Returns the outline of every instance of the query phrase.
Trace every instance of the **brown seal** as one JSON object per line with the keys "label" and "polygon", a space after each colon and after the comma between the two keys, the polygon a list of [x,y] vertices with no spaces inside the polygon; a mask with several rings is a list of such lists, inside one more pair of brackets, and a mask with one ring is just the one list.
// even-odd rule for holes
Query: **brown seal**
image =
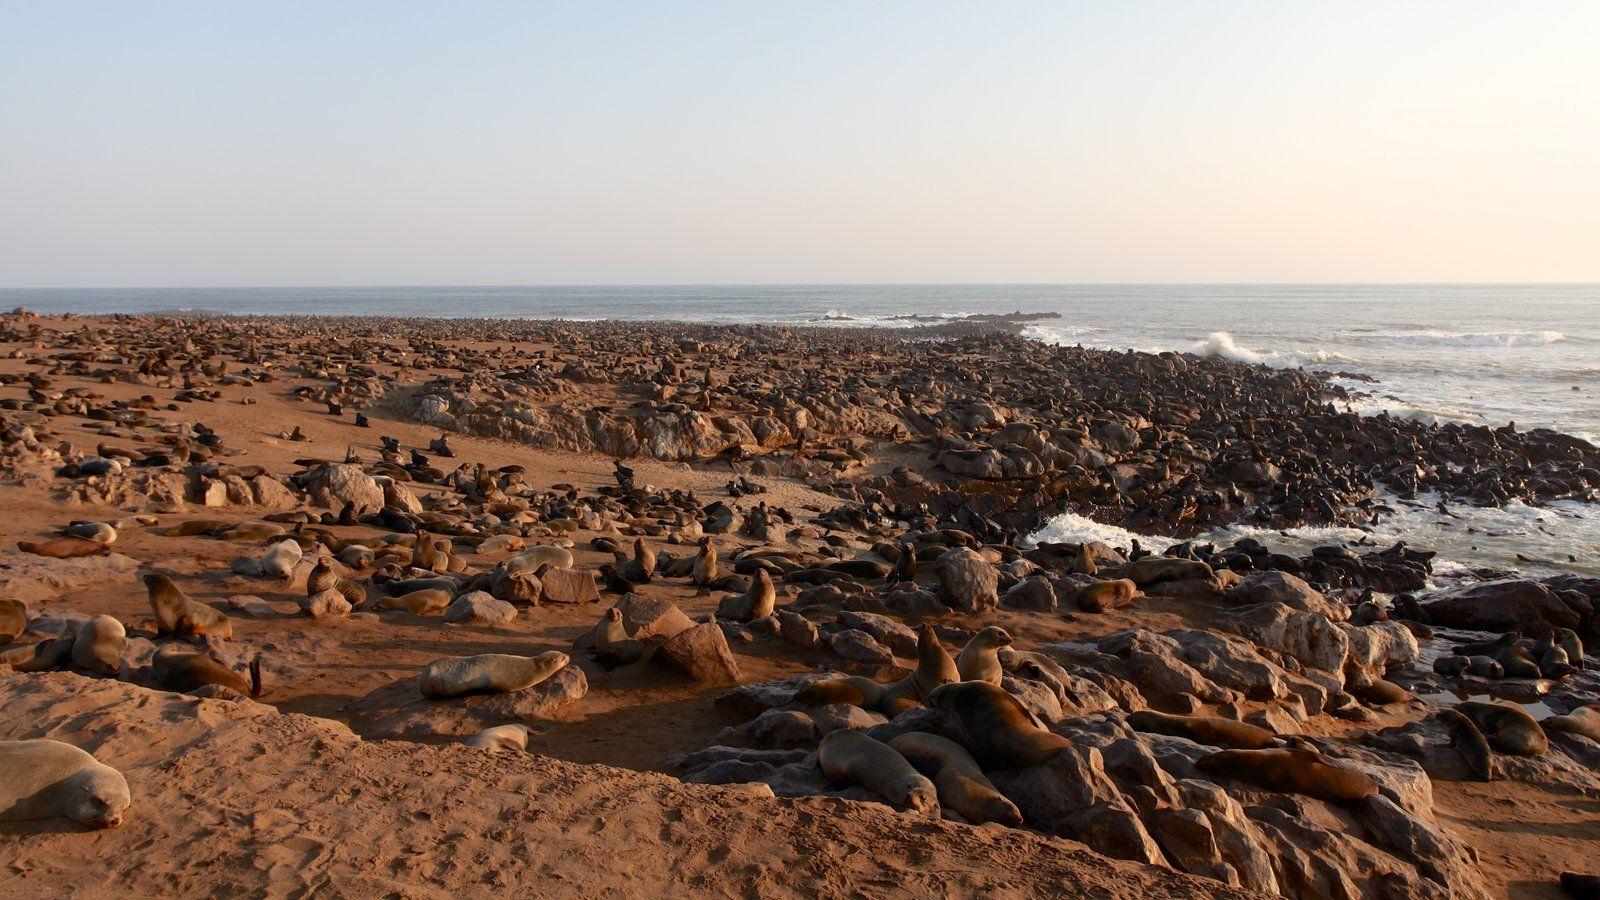
{"label": "brown seal", "polygon": [[15,641],[26,629],[28,620],[28,608],[25,601],[16,599],[0,599],[0,647]]}
{"label": "brown seal", "polygon": [[93,541],[85,540],[74,537],[61,537],[45,541],[19,541],[17,545],[20,550],[35,555],[56,559],[67,559],[109,554],[110,550],[108,545]]}
{"label": "brown seal", "polygon": [[126,780],[120,772],[99,762],[89,753],[77,747],[54,740],[24,740],[20,741],[0,741],[0,771],[6,774],[0,781],[0,821],[22,821],[64,817],[91,829],[119,827],[131,800]]}
{"label": "brown seal", "polygon": [[156,619],[159,634],[184,636],[193,635],[210,635],[226,638],[233,636],[231,622],[225,614],[211,607],[191,600],[166,575],[152,572],[144,574],[143,578]]}
{"label": "brown seal", "polygon": [[1332,763],[1319,752],[1301,747],[1283,749],[1221,750],[1202,757],[1194,763],[1200,771],[1250,782],[1271,790],[1302,794],[1331,802],[1355,801],[1374,795],[1379,790],[1376,782],[1364,772]]}
{"label": "brown seal", "polygon": [[994,822],[1014,827],[1023,824],[1023,817],[1015,805],[997,790],[982,772],[977,763],[965,749],[947,738],[922,732],[908,732],[894,738],[888,743],[920,772],[934,782],[940,803],[972,824]]}
{"label": "brown seal", "polygon": [[604,612],[595,630],[595,642],[594,657],[604,670],[608,672],[615,668],[638,661],[642,656],[645,648],[641,641],[630,638],[622,621],[622,614],[620,608],[612,607]]}
{"label": "brown seal", "polygon": [[939,812],[938,794],[934,784],[921,774],[895,749],[859,731],[841,728],[823,738],[817,749],[817,761],[825,776],[836,783],[857,785],[883,798],[896,807],[910,810],[925,816],[937,817]]}
{"label": "brown seal", "polygon": [[466,740],[465,744],[470,747],[497,752],[521,753],[526,751],[529,732],[528,726],[517,724],[505,724],[484,729],[476,733]]}
{"label": "brown seal", "polygon": [[1578,708],[1565,715],[1552,716],[1540,721],[1541,726],[1547,733],[1558,732],[1580,735],[1600,743],[1600,705],[1592,705]]}
{"label": "brown seal", "polygon": [[1068,739],[1041,728],[1015,698],[998,686],[987,682],[971,681],[941,686],[930,694],[927,706],[952,712],[960,720],[967,744],[974,757],[985,770],[1018,768],[1043,763],[1071,744]]}
{"label": "brown seal", "polygon": [[120,621],[110,615],[96,615],[80,626],[74,638],[71,653],[72,664],[81,670],[104,675],[115,675],[120,672],[122,655],[128,644],[125,628]]}
{"label": "brown seal", "polygon": [[397,610],[420,616],[441,614],[455,598],[454,592],[441,588],[432,588],[412,591],[396,597],[380,597],[376,602],[378,610]]}
{"label": "brown seal", "polygon": [[1494,777],[1493,755],[1487,740],[1471,718],[1452,708],[1443,708],[1436,713],[1437,717],[1446,728],[1451,738],[1451,746],[1464,758],[1476,777],[1484,781],[1492,781]]}
{"label": "brown seal", "polygon": [[774,613],[776,594],[770,575],[764,570],[758,569],[753,576],[751,585],[743,594],[726,596],[720,601],[716,618],[737,622],[748,622],[768,617]]}
{"label": "brown seal", "polygon": [[434,660],[425,666],[419,685],[422,695],[431,698],[450,698],[472,693],[495,693],[519,691],[538,684],[569,664],[569,656],[558,651],[548,651],[531,657],[505,654],[487,654],[465,657],[448,657]]}
{"label": "brown seal", "polygon": [[1200,744],[1222,747],[1250,749],[1259,749],[1277,746],[1278,740],[1273,732],[1248,723],[1222,717],[1193,715],[1175,715],[1147,709],[1130,714],[1127,718],[1128,725],[1137,731],[1183,737]]}
{"label": "brown seal", "polygon": [[1494,749],[1506,754],[1524,756],[1536,756],[1544,754],[1549,748],[1548,738],[1531,715],[1519,707],[1506,704],[1465,701],[1455,705],[1458,711],[1471,718]]}
{"label": "brown seal", "polygon": [[813,682],[796,693],[792,702],[806,706],[851,705],[870,710],[878,709],[887,689],[882,683],[858,676],[847,676],[840,678]]}
{"label": "brown seal", "polygon": [[1102,613],[1108,610],[1124,607],[1131,604],[1137,592],[1137,587],[1132,580],[1123,578],[1103,580],[1084,586],[1076,595],[1076,603],[1079,609],[1087,612]]}
{"label": "brown seal", "polygon": [[999,685],[1004,673],[997,655],[999,649],[1012,645],[1012,639],[1008,632],[997,626],[989,626],[982,629],[967,642],[955,660],[961,681],[981,681]]}
{"label": "brown seal", "polygon": [[918,664],[915,671],[886,689],[876,705],[879,711],[891,717],[907,709],[925,703],[928,696],[940,686],[962,680],[957,664],[943,646],[931,624],[925,622],[919,627],[918,644]]}
{"label": "brown seal", "polygon": [[176,644],[169,644],[162,647],[153,657],[152,666],[157,682],[169,690],[184,693],[210,685],[224,687],[253,698],[261,696],[263,689],[260,664],[262,658],[258,653],[249,664],[249,679],[220,662],[206,652],[191,650]]}
{"label": "brown seal", "polygon": [[1212,568],[1204,562],[1174,557],[1147,556],[1134,561],[1123,567],[1122,576],[1141,586],[1163,581],[1169,581],[1208,578],[1214,574]]}

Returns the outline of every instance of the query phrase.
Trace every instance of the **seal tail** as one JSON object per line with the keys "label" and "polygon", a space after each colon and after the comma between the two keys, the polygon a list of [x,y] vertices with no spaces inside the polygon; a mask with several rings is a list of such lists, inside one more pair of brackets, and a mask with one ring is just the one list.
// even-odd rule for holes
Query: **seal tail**
{"label": "seal tail", "polygon": [[250,697],[255,698],[261,696],[262,690],[261,667],[261,654],[257,653],[250,663],[249,668],[251,680],[251,686]]}

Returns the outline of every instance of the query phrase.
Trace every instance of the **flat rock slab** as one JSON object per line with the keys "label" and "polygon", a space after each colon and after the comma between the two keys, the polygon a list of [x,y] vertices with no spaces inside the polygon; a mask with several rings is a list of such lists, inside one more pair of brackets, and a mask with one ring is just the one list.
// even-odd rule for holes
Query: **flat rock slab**
{"label": "flat rock slab", "polygon": [[596,583],[592,574],[585,570],[552,568],[546,570],[540,578],[543,588],[541,601],[556,603],[581,603],[598,602],[600,597]]}
{"label": "flat rock slab", "polygon": [[53,559],[16,550],[0,550],[0,596],[36,602],[41,599],[108,579],[127,575],[139,567],[138,560],[113,552],[106,555],[68,559]]}
{"label": "flat rock slab", "polygon": [[488,693],[436,700],[422,697],[418,677],[405,678],[378,689],[344,707],[352,729],[370,739],[391,738],[416,740],[444,736],[468,736],[486,727],[511,723],[537,723],[540,716],[580,699],[587,694],[588,684],[582,669],[570,664],[540,683],[521,691],[506,693]]}

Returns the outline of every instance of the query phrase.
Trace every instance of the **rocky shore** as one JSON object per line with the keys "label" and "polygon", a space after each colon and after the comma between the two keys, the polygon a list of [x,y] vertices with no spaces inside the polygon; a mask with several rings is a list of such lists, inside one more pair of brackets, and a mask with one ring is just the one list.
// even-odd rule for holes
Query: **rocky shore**
{"label": "rocky shore", "polygon": [[[1256,892],[1293,897],[1480,897],[1534,894],[1593,870],[1600,829],[1589,810],[1600,789],[1600,684],[1584,648],[1600,639],[1600,579],[1493,571],[1440,581],[1430,547],[1331,545],[1292,555],[1251,538],[1223,546],[1184,540],[1219,526],[1366,525],[1386,515],[1388,498],[1428,495],[1477,506],[1597,500],[1600,449],[1556,431],[1438,425],[1340,411],[1347,391],[1321,375],[1201,357],[1044,346],[1015,334],[1026,315],[885,329],[807,329],[650,323],[38,315],[0,316],[0,499],[9,513],[0,565],[0,692],[10,713],[0,740],[61,739],[125,773],[133,799],[120,830],[89,835],[43,821],[0,822],[0,890],[25,893],[86,869],[135,894],[234,874],[262,892],[328,887],[352,876],[364,851],[386,866],[351,889],[360,895],[521,887],[567,893],[664,888],[717,893],[993,892],[1181,896]],[[1061,512],[1180,540],[1167,550],[1029,539]],[[218,853],[127,862],[144,828]],[[383,828],[402,797],[429,798],[430,825]],[[560,833],[569,850],[528,860],[509,849]],[[590,841],[577,841],[583,797],[601,797]],[[328,780],[336,770],[362,808],[360,824]],[[253,861],[197,874],[235,845]],[[204,765],[174,759],[184,742],[204,748]],[[804,879],[779,873],[806,858]]]}

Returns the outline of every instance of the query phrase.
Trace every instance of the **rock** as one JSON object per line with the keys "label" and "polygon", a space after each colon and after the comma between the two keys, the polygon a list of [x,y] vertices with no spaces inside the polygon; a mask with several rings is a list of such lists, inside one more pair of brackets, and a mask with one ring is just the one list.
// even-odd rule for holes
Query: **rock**
{"label": "rock", "polygon": [[303,476],[303,485],[307,491],[313,504],[336,511],[342,510],[347,503],[353,504],[355,512],[359,515],[378,512],[384,506],[384,491],[375,479],[363,472],[359,466],[348,464],[339,464],[317,468]]}
{"label": "rock", "polygon": [[1058,608],[1058,599],[1055,591],[1048,579],[1041,576],[1033,576],[1018,583],[1008,590],[1000,601],[1005,608],[1029,611],[1052,612]]}
{"label": "rock", "polygon": [[300,507],[300,498],[281,481],[268,475],[262,475],[248,480],[249,488],[253,505],[272,511],[288,511]]}
{"label": "rock", "polygon": [[1208,631],[1189,630],[1166,632],[1177,643],[1181,658],[1213,682],[1240,692],[1250,700],[1269,701],[1284,696],[1287,690],[1279,668],[1260,654],[1251,643]]}
{"label": "rock", "polygon": [[1044,764],[1021,769],[988,773],[995,784],[1021,810],[1029,824],[1053,834],[1079,840],[1103,855],[1154,865],[1165,864],[1164,855],[1105,770],[1101,751],[1074,743],[1066,747]]}
{"label": "rock", "polygon": [[950,607],[960,612],[976,613],[994,609],[998,606],[998,573],[983,557],[968,548],[960,548],[946,553],[938,558],[937,569],[943,598]]}
{"label": "rock", "polygon": [[1519,629],[1529,633],[1558,628],[1578,628],[1582,617],[1546,585],[1528,579],[1502,579],[1434,593],[1423,606],[1433,624],[1497,632]]}
{"label": "rock", "polygon": [[894,661],[894,654],[881,644],[870,634],[858,629],[848,629],[831,634],[828,639],[830,647],[835,653],[844,658],[874,665],[892,665]]}
{"label": "rock", "polygon": [[841,673],[822,672],[804,674],[781,680],[742,685],[724,693],[716,698],[715,705],[745,717],[754,717],[767,710],[791,705],[796,693],[815,682],[843,677]]}
{"label": "rock", "polygon": [[1335,621],[1341,621],[1348,616],[1343,604],[1334,604],[1304,581],[1294,575],[1277,570],[1252,573],[1227,593],[1226,599],[1230,605],[1247,606],[1262,604],[1275,604],[1306,612],[1320,613]]}
{"label": "rock", "polygon": [[540,578],[543,587],[542,598],[544,602],[563,603],[581,603],[598,602],[600,597],[594,577],[590,572],[583,570],[560,568],[546,568]]}
{"label": "rock", "polygon": [[484,591],[474,591],[456,598],[446,609],[443,615],[443,621],[453,623],[478,623],[496,625],[506,624],[515,620],[518,614],[517,608],[510,603],[497,599]]}
{"label": "rock", "polygon": [[779,636],[783,641],[808,649],[813,649],[819,646],[823,641],[819,627],[798,613],[787,610],[780,610],[775,614],[779,624]]}
{"label": "rock", "polygon": [[1307,666],[1331,673],[1342,673],[1343,664],[1348,654],[1348,636],[1326,617],[1318,613],[1296,610],[1286,605],[1265,603],[1244,608],[1226,616],[1220,621],[1261,646],[1288,654]]}
{"label": "rock", "polygon": [[839,619],[846,627],[860,630],[869,634],[879,643],[886,647],[895,655],[915,660],[918,652],[918,638],[916,632],[901,622],[885,616],[867,612],[844,611],[840,613]]}
{"label": "rock", "polygon": [[[665,641],[693,627],[695,623],[670,601],[629,592],[615,605],[622,615],[622,624],[629,637],[644,642]],[[583,649],[594,646],[594,633],[592,629],[574,642],[575,648]]]}
{"label": "rock", "polygon": [[270,603],[257,596],[249,595],[233,595],[226,599],[227,605],[231,608],[239,611],[252,618],[263,619],[280,618],[284,613]]}
{"label": "rock", "polygon": [[14,550],[0,550],[0,596],[23,598],[32,601],[72,590],[129,573],[138,568],[139,561],[120,553],[64,559],[54,559]]}
{"label": "rock", "polygon": [[1347,636],[1348,650],[1345,671],[1347,682],[1354,682],[1353,687],[1362,687],[1384,677],[1388,671],[1411,664],[1419,657],[1419,648],[1414,635],[1398,621],[1383,620],[1364,626],[1353,626],[1342,622],[1339,626]]}
{"label": "rock", "polygon": [[693,626],[675,635],[663,644],[653,658],[699,682],[714,684],[732,684],[737,682],[740,676],[738,665],[729,648],[722,630],[714,624],[706,623]]}
{"label": "rock", "polygon": [[514,573],[497,567],[490,581],[490,594],[497,599],[509,603],[539,604],[543,592],[543,583],[531,572]]}

